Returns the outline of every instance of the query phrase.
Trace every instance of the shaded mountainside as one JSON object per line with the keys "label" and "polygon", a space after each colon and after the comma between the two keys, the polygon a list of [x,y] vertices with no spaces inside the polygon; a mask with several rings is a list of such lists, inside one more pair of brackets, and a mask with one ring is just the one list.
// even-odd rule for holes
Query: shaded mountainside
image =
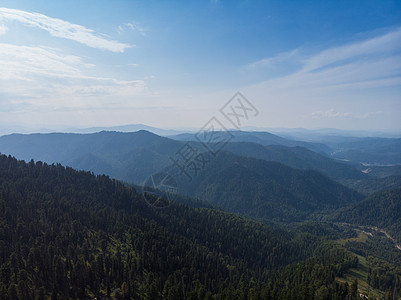
{"label": "shaded mountainside", "polygon": [[401,176],[401,165],[393,165],[391,166],[363,166],[362,170],[371,176],[376,177],[382,178],[392,176]]}
{"label": "shaded mountainside", "polygon": [[[327,146],[323,144],[319,143],[313,143],[307,142],[288,139],[273,134],[268,132],[246,131],[228,131],[232,137],[231,142],[249,142],[258,144],[266,146],[269,145],[280,145],[290,147],[303,147],[315,152],[324,153],[330,153],[331,149]],[[197,141],[195,134],[187,133],[170,136],[170,138],[181,141]],[[222,135],[227,135],[223,130]]]}
{"label": "shaded mountainside", "polygon": [[[298,220],[304,219],[307,215],[322,210],[337,208],[358,201],[361,196],[313,171],[296,170],[283,165],[223,152],[216,158],[211,158],[205,169],[189,184],[183,179],[180,184],[179,192],[191,197],[197,197],[230,211],[258,218],[289,221],[294,218]],[[78,169],[89,170],[99,174],[105,174],[129,183],[141,184],[150,175],[172,165],[170,158],[184,143],[161,137],[145,131],[132,133],[104,132],[86,135],[76,134],[49,134],[13,135],[0,137],[0,151],[15,155],[19,158],[42,160],[49,163],[58,162]],[[266,159],[277,159],[300,168],[315,168],[337,176],[357,177],[362,173],[303,148],[287,148],[283,146],[263,146],[252,143],[234,143],[226,145],[227,149],[249,155],[260,156]],[[199,144],[190,144],[201,149]]]}
{"label": "shaded mountainside", "polygon": [[267,220],[288,221],[305,219],[310,214],[321,211],[345,206],[363,199],[362,195],[333,181],[320,173],[312,171],[297,170],[279,163],[243,157],[226,152],[221,152],[216,160],[212,160],[209,166],[190,182],[186,181],[184,176],[179,177],[180,192],[209,202],[226,210],[247,216]]}
{"label": "shaded mountainside", "polygon": [[331,217],[330,219],[338,221],[361,225],[375,226],[388,231],[398,242],[401,242],[401,188],[390,190],[377,193],[354,205],[340,210]]}
{"label": "shaded mountainside", "polygon": [[[171,164],[170,156],[174,155],[184,143],[166,138],[144,131],[139,131],[131,133],[111,132],[103,132],[92,134],[62,134],[64,133],[23,135],[17,134],[0,137],[0,152],[12,155],[27,161],[33,159],[51,163],[61,163],[78,169],[89,170],[99,174],[106,174],[118,179],[137,184],[141,183],[152,174]],[[368,176],[353,167],[339,162],[302,147],[269,146],[253,143],[238,143],[236,136],[233,141],[225,146],[225,150],[244,156],[280,162],[295,168],[316,170],[334,179],[361,179]],[[190,142],[193,146],[203,151],[205,150],[200,143]],[[272,134],[260,132],[251,134],[263,136]],[[248,137],[244,132],[241,136]]]}
{"label": "shaded mountainside", "polygon": [[350,160],[356,162],[374,164],[401,164],[401,138],[378,138],[374,137],[364,138],[356,138],[332,137],[332,139],[327,141],[327,143],[333,150],[332,156],[336,158]]}
{"label": "shaded mountainside", "polygon": [[345,185],[367,196],[375,193],[383,191],[392,189],[401,188],[401,176],[397,176],[393,175],[395,176],[390,176],[382,178],[369,178],[361,180],[346,180],[340,181]]}
{"label": "shaded mountainside", "polygon": [[307,169],[318,171],[327,176],[336,180],[343,179],[360,179],[367,178],[368,176],[352,166],[340,162],[332,159],[325,156],[302,147],[287,147],[278,145],[264,146],[252,143],[231,143],[226,145],[225,150],[226,150],[239,155],[272,161],[280,162],[293,168],[307,170]]}
{"label": "shaded mountainside", "polygon": [[[310,299],[324,287],[331,295],[354,295],[357,290],[334,281],[335,277],[343,274],[357,262],[357,258],[344,249],[336,249],[320,237],[304,233],[297,233],[271,227],[222,212],[203,208],[197,209],[175,204],[163,209],[155,210],[148,206],[135,190],[105,176],[95,176],[87,172],[80,172],[62,166],[31,162],[27,164],[10,157],[0,155],[0,299],[20,299],[73,298],[86,299],[103,297],[118,299],[288,299],[302,292],[303,299]],[[297,265],[281,270],[281,266],[288,266],[293,263]],[[285,276],[291,270],[292,276]]]}
{"label": "shaded mountainside", "polygon": [[171,163],[169,156],[179,148],[182,143],[156,135],[146,131],[139,131],[131,133],[111,132],[103,132],[92,134],[68,134],[62,133],[22,135],[16,134],[0,137],[0,153],[9,154],[21,159],[28,161],[32,159],[49,163],[59,163],[70,166],[76,169],[89,170],[99,174],[105,174],[118,179],[133,183],[141,183],[145,178]]}
{"label": "shaded mountainside", "polygon": [[294,132],[281,135],[286,138],[324,144],[332,150],[331,155],[336,158],[362,163],[368,163],[374,165],[378,165],[401,164],[401,139],[399,134],[390,135],[395,137],[383,137],[387,134],[382,132],[370,133],[355,132],[347,131],[329,130],[324,133],[324,129],[320,133],[316,132],[310,132],[306,135],[302,134],[298,134]]}

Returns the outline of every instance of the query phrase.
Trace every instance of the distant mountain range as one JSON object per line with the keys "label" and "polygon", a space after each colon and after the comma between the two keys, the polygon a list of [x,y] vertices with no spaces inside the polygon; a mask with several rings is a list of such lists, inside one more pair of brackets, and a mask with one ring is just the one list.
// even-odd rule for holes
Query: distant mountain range
{"label": "distant mountain range", "polygon": [[[250,142],[260,144],[265,146],[270,145],[280,145],[290,147],[304,147],[313,151],[321,153],[330,153],[331,149],[323,144],[306,142],[294,140],[286,139],[268,132],[262,132],[232,131],[228,131],[232,138],[231,142]],[[169,137],[176,140],[183,141],[197,141],[196,135],[189,133],[178,134],[180,135],[169,136]],[[222,135],[226,134],[226,132],[221,132]]]}
{"label": "distant mountain range", "polygon": [[[340,160],[351,163],[375,165],[392,165],[401,164],[401,138],[358,137],[340,136],[321,136],[310,141],[303,141],[297,140],[293,137],[286,138],[267,132],[230,131],[232,137],[232,142],[251,142],[266,146],[269,145],[280,145],[290,147],[303,147],[315,152]],[[196,141],[196,136],[191,133],[185,133],[169,137],[181,141]]]}
{"label": "distant mountain range", "polygon": [[335,158],[340,159],[362,163],[370,165],[384,165],[401,164],[401,138],[378,138],[374,137],[360,138],[332,137],[324,140],[324,143],[334,150],[330,155]]}
{"label": "distant mountain range", "polygon": [[358,137],[362,138],[367,137],[374,137],[397,138],[401,138],[401,131],[397,130],[356,130],[348,130],[332,128],[309,129],[301,128],[281,128],[261,129],[255,128],[251,130],[262,131],[268,131],[275,134],[291,139],[316,142],[320,141],[326,137]]}
{"label": "distant mountain range", "polygon": [[[91,134],[65,134],[61,133],[24,135],[16,134],[0,137],[0,152],[7,154],[11,154],[20,159],[29,160],[33,159],[51,163],[59,163],[79,169],[90,170],[96,173],[104,173],[119,179],[137,184],[143,182],[147,176],[161,170],[173,162],[169,159],[184,145],[185,141],[179,141],[159,136],[146,131],[139,131],[130,133],[112,132],[103,132]],[[334,179],[352,179],[357,180],[369,177],[353,166],[331,159],[326,156],[299,146],[293,147],[296,141],[289,141],[268,133],[246,133],[234,132],[232,142],[225,145],[224,150],[243,156],[279,162],[294,168],[306,170],[310,169],[318,171]],[[206,151],[201,143],[190,135],[185,135],[185,137],[191,137],[191,144],[200,151]],[[256,141],[261,143],[249,142],[237,142],[241,140]],[[183,134],[179,138],[184,138]]]}
{"label": "distant mountain range", "polygon": [[131,132],[135,132],[137,131],[144,130],[163,136],[175,135],[178,134],[188,132],[188,130],[184,130],[164,129],[146,125],[142,124],[132,124],[116,126],[104,126],[81,128],[66,128],[62,127],[54,128],[39,128],[34,130],[21,126],[5,126],[0,123],[0,135],[16,133],[28,134],[33,133],[91,133],[95,133],[103,131]]}
{"label": "distant mountain range", "polygon": [[112,177],[133,183],[142,183],[145,178],[170,164],[169,156],[179,148],[182,143],[153,134],[146,131],[140,131],[131,133],[111,132],[102,132],[91,134],[68,134],[60,133],[24,135],[16,134],[0,137],[0,151],[5,154],[11,154],[16,157],[28,161],[33,159],[49,163],[59,163],[79,169],[92,171],[98,174],[107,174]]}
{"label": "distant mountain range", "polygon": [[271,145],[265,146],[253,143],[229,143],[224,149],[228,151],[242,156],[256,158],[271,161],[279,162],[297,169],[308,170],[316,170],[329,177],[336,180],[345,179],[352,179],[356,180],[368,178],[368,176],[355,167],[340,161],[332,159],[325,155],[320,154],[303,147],[298,146],[294,147],[288,147],[280,145]]}
{"label": "distant mountain range", "polygon": [[[183,133],[195,133],[199,131],[199,128],[195,127],[164,128],[156,127],[138,123],[139,124],[127,124],[115,126],[78,127],[63,127],[61,126],[49,128],[42,126],[38,126],[35,128],[30,128],[19,125],[15,125],[5,124],[0,122],[0,135],[16,133],[22,133],[26,134],[33,133],[54,133],[58,132],[69,133],[94,133],[104,131],[135,132],[133,131],[145,130],[162,136],[177,135]],[[302,128],[271,128],[244,126],[241,130],[249,132],[268,132],[287,139],[309,142],[314,142],[318,143],[327,137],[374,137],[397,138],[401,138],[401,132],[396,130],[378,131],[354,130],[345,130],[333,128],[308,129]]]}
{"label": "distant mountain range", "polygon": [[[233,142],[251,142],[263,145],[281,145],[291,147],[300,146],[315,152],[348,162],[354,162],[372,165],[401,165],[401,152],[400,148],[401,142],[401,133],[393,132],[378,132],[349,130],[327,129],[322,129],[312,130],[299,128],[289,129],[277,129],[272,128],[270,132],[264,131],[260,128],[254,128],[250,127],[245,131],[241,131],[231,130],[230,133],[234,136]],[[29,129],[21,127],[5,127],[0,125],[0,135],[13,132],[26,133],[53,133],[57,132],[70,133],[95,133],[103,131],[134,132],[144,130],[163,136],[182,141],[196,141],[195,135],[199,130],[195,128],[179,129],[164,129],[141,124],[134,124],[106,127],[74,128],[67,128],[49,129],[43,128],[33,131]]]}
{"label": "distant mountain range", "polygon": [[[211,157],[211,161],[190,184],[182,179],[178,191],[186,196],[194,197],[230,211],[266,220],[273,219],[277,220],[304,219],[309,215],[324,210],[341,207],[361,200],[363,196],[337,184],[339,182],[364,194],[370,194],[387,188],[395,188],[401,186],[401,180],[398,176],[386,177],[385,172],[391,175],[399,170],[394,167],[371,167],[372,172],[383,174],[382,179],[370,174],[367,167],[357,163],[347,163],[333,159],[323,153],[327,146],[321,144],[300,142],[288,140],[269,133],[231,131],[232,139],[223,148],[217,158]],[[203,144],[192,134],[175,135],[172,139],[141,130],[136,132],[102,132],[90,134],[70,134],[60,133],[23,135],[15,134],[0,137],[0,152],[28,161],[32,159],[49,163],[58,163],[78,169],[91,171],[97,174],[105,174],[128,183],[142,185],[149,176],[162,171],[177,172],[172,167],[174,155],[189,141],[190,145],[200,153],[208,154]],[[178,182],[181,176],[176,176]]]}
{"label": "distant mountain range", "polygon": [[[242,142],[244,143],[228,143],[222,152],[207,165],[191,183],[176,176],[180,184],[179,192],[191,197],[195,197],[230,211],[254,217],[265,219],[289,220],[293,218],[304,219],[308,214],[325,209],[340,207],[361,200],[363,196],[342,186],[317,172],[308,171],[308,169],[319,171],[334,178],[349,178],[358,180],[368,176],[352,167],[301,147],[271,146]],[[0,137],[0,151],[5,154],[11,154],[20,159],[29,160],[33,159],[51,163],[59,163],[79,169],[92,171],[98,174],[105,174],[129,183],[142,184],[146,178],[157,172],[169,170],[173,173],[178,171],[171,167],[174,154],[186,143],[159,136],[146,131],[140,131],[132,133],[104,132],[92,134],[63,134],[59,133],[23,135],[17,134]],[[203,145],[198,142],[191,142],[194,148],[203,151]],[[275,135],[263,134],[264,142]],[[237,135],[246,139],[246,134]],[[255,136],[251,135],[248,139],[252,140]],[[278,142],[283,140],[277,137]]]}

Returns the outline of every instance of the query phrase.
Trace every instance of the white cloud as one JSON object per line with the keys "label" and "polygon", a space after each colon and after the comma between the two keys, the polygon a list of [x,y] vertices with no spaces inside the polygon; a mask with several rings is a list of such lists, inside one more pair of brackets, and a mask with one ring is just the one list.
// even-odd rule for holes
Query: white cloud
{"label": "white cloud", "polygon": [[5,25],[1,24],[3,25],[0,25],[0,35],[2,35],[6,33],[8,29]]}
{"label": "white cloud", "polygon": [[375,56],[382,54],[390,55],[393,54],[401,49],[401,27],[396,30],[388,33],[381,36],[343,46],[331,48],[323,51],[318,54],[311,57],[304,62],[304,71],[310,71],[340,63],[347,63],[347,60],[353,59],[358,60],[362,59],[365,60],[370,56]]}
{"label": "white cloud", "polygon": [[248,65],[247,66],[248,69],[251,69],[259,67],[270,67],[284,62],[288,62],[289,60],[293,60],[294,58],[298,58],[299,60],[299,54],[300,54],[298,49],[293,49],[295,50],[280,53],[272,57],[264,58],[258,61],[252,63]]}
{"label": "white cloud", "polygon": [[317,119],[315,118],[352,118],[365,119],[374,116],[382,114],[382,112],[380,111],[371,112],[360,114],[362,113],[346,112],[340,112],[333,109],[328,109],[330,110],[322,111],[317,111],[310,113],[310,117]]}
{"label": "white cloud", "polygon": [[[265,115],[264,120],[271,122],[271,126],[284,127],[346,127],[373,128],[377,126],[384,128],[396,128],[400,126],[399,119],[401,104],[399,93],[401,86],[401,27],[378,36],[343,45],[337,46],[306,56],[303,50],[299,48],[299,54],[291,55],[295,50],[282,53],[254,64],[262,67],[263,63],[270,67],[269,62],[274,65],[274,74],[284,74],[241,88],[242,92],[254,101],[254,105]],[[297,66],[297,68],[288,68],[286,61],[280,62],[285,56],[298,61],[292,61],[290,67]],[[255,70],[248,68],[248,72],[255,74]],[[267,75],[263,72],[262,76],[272,76],[272,71]]]}
{"label": "white cloud", "polygon": [[333,118],[344,117],[348,117],[352,116],[352,113],[348,112],[340,112],[333,110],[335,109],[329,109],[331,110],[311,112],[311,117],[314,118]]}
{"label": "white cloud", "polygon": [[92,30],[80,25],[70,23],[60,19],[49,17],[45,15],[37,13],[33,13],[15,9],[0,8],[0,20],[18,21],[26,25],[39,28],[48,32],[53,36],[72,40],[93,48],[115,52],[123,52],[128,48],[133,47],[130,45],[107,39],[105,37],[98,35]]}
{"label": "white cloud", "polygon": [[[356,88],[356,89],[372,87],[388,86],[390,84],[398,85],[401,78],[401,28],[381,36],[343,46],[335,47],[321,51],[321,52],[299,60],[300,68],[288,75],[281,77],[271,79],[254,86],[260,88],[266,88],[270,91],[283,91],[300,96],[301,91],[307,92],[320,91],[324,90],[326,93],[335,89],[339,90]],[[298,49],[291,51],[279,54],[272,58],[267,58],[250,65],[260,65],[264,63],[273,63],[281,61],[288,57],[298,56]]]}
{"label": "white cloud", "polygon": [[266,67],[288,63],[290,61],[301,66],[301,68],[292,74],[278,79],[280,81],[286,80],[298,75],[303,76],[312,76],[316,74],[318,78],[327,79],[327,76],[340,77],[346,79],[354,78],[351,82],[356,81],[360,78],[371,77],[378,77],[388,75],[393,75],[400,72],[399,68],[401,60],[401,27],[383,35],[366,40],[352,43],[350,44],[326,49],[316,54],[307,57],[298,49],[293,50],[280,53],[272,57],[265,58],[245,66],[249,69],[266,66]]}
{"label": "white cloud", "polygon": [[146,86],[144,80],[118,80],[113,78],[101,77],[88,74],[95,66],[87,63],[79,56],[67,55],[55,49],[40,47],[19,46],[8,44],[0,44],[0,90],[1,111],[14,110],[27,110],[73,108],[89,108],[105,106],[112,104],[119,106],[118,101],[124,102],[131,97],[138,95],[146,91]]}
{"label": "white cloud", "polygon": [[124,25],[132,31],[136,31],[140,33],[141,35],[146,36],[147,30],[143,27],[137,22],[131,22]]}
{"label": "white cloud", "polygon": [[40,47],[19,46],[1,43],[0,46],[0,68],[2,71],[0,74],[0,80],[9,80],[14,79],[32,81],[34,76],[68,77],[80,76],[80,70],[76,67],[83,62],[80,57],[58,53],[51,49]]}

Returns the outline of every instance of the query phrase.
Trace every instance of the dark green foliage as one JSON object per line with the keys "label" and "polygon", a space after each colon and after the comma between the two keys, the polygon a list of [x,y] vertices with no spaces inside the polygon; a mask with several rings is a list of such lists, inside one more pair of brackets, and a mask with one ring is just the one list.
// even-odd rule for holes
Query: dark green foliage
{"label": "dark green foliage", "polygon": [[[95,176],[87,172],[80,172],[57,165],[47,165],[40,162],[25,163],[6,156],[0,156],[0,293],[2,299],[82,299],[107,297],[121,299],[309,299],[313,294],[324,295],[328,292],[332,299],[343,299],[352,292],[345,285],[334,283],[334,277],[342,274],[355,263],[355,257],[344,249],[337,249],[320,237],[307,233],[297,233],[268,226],[226,213],[204,208],[193,208],[178,204],[159,210],[150,208],[135,190],[105,176]],[[343,298],[336,297],[341,293],[345,294]]]}
{"label": "dark green foliage", "polygon": [[369,175],[381,178],[383,178],[391,176],[401,176],[401,165],[391,165],[389,166],[369,166],[364,168],[365,170],[367,169],[369,173],[368,172]]}
{"label": "dark green foliage", "polygon": [[335,277],[343,276],[348,269],[354,267],[358,264],[358,259],[349,253],[345,252],[341,249],[327,245],[323,245],[316,250],[314,258],[284,267],[274,276],[269,279],[262,289],[262,295],[261,299],[338,299],[352,299],[353,290],[346,284],[341,284],[334,281]]}
{"label": "dark green foliage", "polygon": [[376,226],[389,232],[393,238],[395,238],[399,243],[401,240],[401,188],[398,189],[390,190],[374,194],[361,202],[346,208],[342,209],[331,217],[331,219],[343,222],[346,222],[354,224]]}
{"label": "dark green foliage", "polygon": [[342,180],[341,182],[345,185],[359,192],[368,196],[369,195],[386,190],[400,188],[401,186],[401,176],[398,175],[388,176],[389,177],[379,178],[375,177],[361,180]]}

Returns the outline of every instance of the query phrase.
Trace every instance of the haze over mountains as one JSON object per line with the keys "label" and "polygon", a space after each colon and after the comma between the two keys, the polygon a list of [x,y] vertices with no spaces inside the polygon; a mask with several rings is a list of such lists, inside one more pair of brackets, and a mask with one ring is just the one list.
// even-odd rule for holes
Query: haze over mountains
{"label": "haze over mountains", "polygon": [[[265,220],[277,220],[306,219],[310,215],[326,210],[342,207],[359,201],[363,198],[362,194],[372,193],[383,189],[401,186],[401,177],[393,173],[394,167],[385,169],[389,174],[380,178],[370,175],[365,166],[357,162],[347,163],[330,157],[331,148],[325,144],[301,142],[290,140],[265,132],[249,132],[231,131],[232,138],[216,157],[210,154],[201,142],[192,134],[182,134],[167,138],[143,130],[136,132],[102,132],[91,134],[78,134],[60,133],[23,135],[15,134],[0,137],[0,152],[28,161],[32,159],[49,163],[59,163],[81,170],[91,171],[97,174],[105,174],[131,184],[142,185],[148,177],[159,172],[172,173],[178,184],[178,192],[183,195],[193,197],[229,211]],[[195,171],[189,180],[180,169],[174,166],[173,161],[178,152],[188,144],[205,157],[200,169]],[[390,145],[398,144],[398,139],[389,139],[384,144],[389,146],[390,155],[398,150]],[[372,146],[371,151],[377,149]],[[224,132],[215,132],[219,135]],[[379,143],[382,148],[384,143]]]}
{"label": "haze over mountains", "polygon": [[[89,135],[53,133],[52,134],[14,135],[4,136],[0,138],[1,151],[5,153],[14,153],[18,157],[27,160],[34,158],[50,162],[59,162],[68,163],[89,154],[110,156],[113,152],[122,153],[135,152],[139,149],[144,149],[158,143],[163,145],[162,149],[154,151],[169,155],[173,155],[175,151],[172,147],[179,149],[180,143],[175,142],[170,139],[178,140],[182,142],[190,141],[199,143],[193,134],[183,134],[171,136],[167,139],[143,132],[139,133],[103,132]],[[335,178],[335,168],[345,169],[342,174],[337,175],[342,178],[347,178],[346,172],[355,173],[351,176],[357,178],[361,175],[340,161],[333,160],[331,154],[341,148],[342,152],[351,151],[353,147],[361,147],[368,155],[373,156],[379,152],[383,156],[393,157],[397,162],[401,163],[398,159],[401,147],[397,147],[401,139],[352,138],[349,142],[343,142],[349,138],[336,138],[336,143],[331,142],[329,146],[322,143],[311,143],[285,139],[267,132],[253,132],[231,131],[233,137],[226,150],[242,155],[269,160],[278,161],[297,168],[306,169],[315,169]],[[357,160],[351,160],[353,167],[367,169],[359,164]],[[118,150],[111,149],[113,144],[120,146]],[[379,164],[381,159],[377,161],[373,160],[372,164]],[[325,170],[324,164],[333,164]],[[29,150],[27,146],[32,144],[33,148]],[[380,142],[371,143],[372,140]]]}

